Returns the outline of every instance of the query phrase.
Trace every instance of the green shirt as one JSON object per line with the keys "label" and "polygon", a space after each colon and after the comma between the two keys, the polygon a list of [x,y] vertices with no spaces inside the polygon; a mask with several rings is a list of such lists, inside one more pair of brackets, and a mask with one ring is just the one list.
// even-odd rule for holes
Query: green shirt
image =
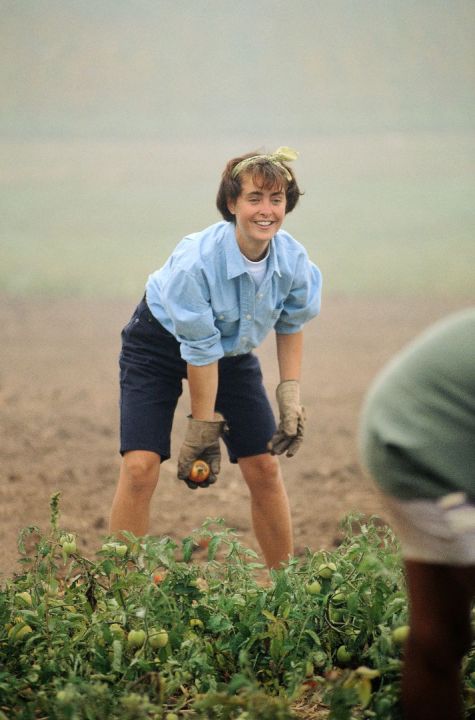
{"label": "green shirt", "polygon": [[428,498],[435,499],[453,492],[464,492],[471,501],[475,501],[475,307],[448,317],[434,325],[394,358],[382,372],[371,387],[364,404],[360,428],[360,444],[363,461],[384,492],[403,500]]}

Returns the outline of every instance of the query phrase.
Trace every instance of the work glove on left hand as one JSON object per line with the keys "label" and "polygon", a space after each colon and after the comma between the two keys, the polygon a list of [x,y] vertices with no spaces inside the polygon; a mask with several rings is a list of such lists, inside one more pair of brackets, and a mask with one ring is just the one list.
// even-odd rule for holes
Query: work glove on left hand
{"label": "work glove on left hand", "polygon": [[298,380],[287,380],[280,383],[277,388],[276,393],[280,416],[280,420],[278,428],[268,445],[269,449],[273,455],[279,455],[285,452],[287,457],[291,457],[295,455],[303,441],[304,429],[306,417],[304,408],[300,405],[300,386]]}
{"label": "work glove on left hand", "polygon": [[[220,468],[221,454],[219,440],[224,431],[225,422],[221,415],[216,414],[216,420],[212,421],[197,420],[189,416],[187,429],[177,462],[178,467],[177,474],[179,479],[184,481],[190,489],[205,488],[216,482]],[[204,461],[211,467],[209,476],[204,482],[196,483],[190,480],[189,476],[193,463],[199,459]]]}

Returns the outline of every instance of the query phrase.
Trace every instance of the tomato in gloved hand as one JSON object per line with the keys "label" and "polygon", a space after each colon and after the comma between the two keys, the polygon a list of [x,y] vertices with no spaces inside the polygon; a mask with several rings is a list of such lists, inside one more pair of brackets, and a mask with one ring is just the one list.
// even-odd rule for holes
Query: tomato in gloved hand
{"label": "tomato in gloved hand", "polygon": [[207,480],[210,473],[210,469],[208,465],[205,461],[201,460],[196,460],[193,464],[189,474],[189,479],[196,483],[201,483]]}

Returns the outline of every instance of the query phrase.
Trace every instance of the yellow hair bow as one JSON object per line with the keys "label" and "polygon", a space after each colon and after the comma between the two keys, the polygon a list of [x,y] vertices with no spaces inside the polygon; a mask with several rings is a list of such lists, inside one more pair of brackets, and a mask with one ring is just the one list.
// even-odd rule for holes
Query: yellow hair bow
{"label": "yellow hair bow", "polygon": [[289,182],[293,179],[290,173],[283,163],[295,160],[298,156],[298,152],[289,147],[282,146],[270,154],[263,154],[257,155],[244,159],[235,166],[232,171],[232,177],[236,178],[239,173],[259,160],[266,160],[279,167],[283,172],[286,178]]}

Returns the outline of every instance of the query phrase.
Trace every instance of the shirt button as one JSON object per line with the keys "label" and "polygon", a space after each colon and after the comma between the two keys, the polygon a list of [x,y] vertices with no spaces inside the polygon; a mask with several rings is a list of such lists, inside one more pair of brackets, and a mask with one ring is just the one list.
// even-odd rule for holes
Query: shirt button
{"label": "shirt button", "polygon": [[247,337],[242,336],[244,337],[242,337],[242,341],[243,343],[247,342]]}
{"label": "shirt button", "polygon": [[222,320],[224,319],[224,315],[219,315],[219,319]]}
{"label": "shirt button", "polygon": [[252,318],[253,317],[249,314],[247,314],[246,317],[247,320],[251,320]]}

